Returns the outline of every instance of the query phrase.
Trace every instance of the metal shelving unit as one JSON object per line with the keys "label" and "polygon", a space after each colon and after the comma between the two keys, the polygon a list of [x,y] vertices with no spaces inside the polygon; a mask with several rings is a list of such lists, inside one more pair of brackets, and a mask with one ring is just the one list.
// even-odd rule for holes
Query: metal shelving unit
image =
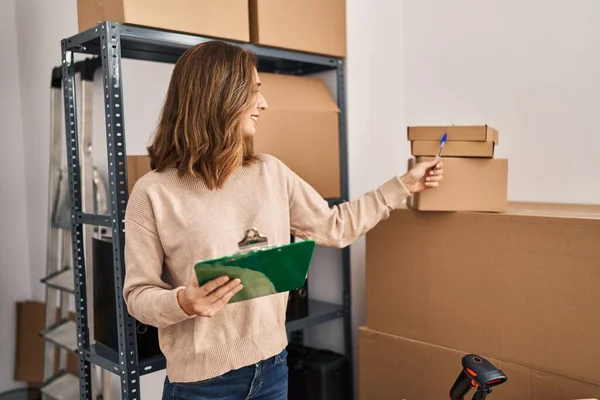
{"label": "metal shelving unit", "polygon": [[[123,101],[121,60],[125,58],[159,62],[174,63],[187,48],[213,38],[108,22],[104,22],[93,28],[62,40],[62,71],[69,179],[70,188],[72,249],[74,264],[72,270],[63,271],[45,279],[46,284],[74,291],[76,308],[76,344],[79,359],[80,367],[78,384],[80,399],[92,399],[91,365],[97,365],[121,377],[121,398],[138,400],[140,395],[139,376],[165,368],[165,357],[159,356],[138,362],[135,321],[128,313],[122,297],[124,270],[124,217],[128,195]],[[103,75],[108,168],[108,215],[98,215],[82,212],[82,178],[75,81],[75,57],[77,53],[99,56]],[[89,338],[88,309],[84,247],[84,225],[104,226],[112,229],[114,252],[115,297],[117,306],[118,352],[98,343],[91,345]],[[334,71],[337,77],[337,100],[340,111],[340,128],[341,198],[327,200],[332,205],[348,200],[346,117],[344,60],[339,58],[233,42],[250,50],[259,57],[259,71],[285,74],[302,75],[325,71]],[[313,325],[340,318],[344,318],[344,335],[346,356],[352,359],[352,336],[350,316],[350,261],[349,248],[342,249],[343,301],[341,305],[309,300],[309,316],[288,322],[287,329],[290,333],[301,331]],[[73,326],[67,323],[60,330],[53,330],[53,335],[70,332]],[[57,378],[56,384],[74,384],[73,378]],[[74,284],[64,277],[67,272],[73,274]],[[48,391],[53,390],[53,382],[46,386]],[[353,383],[351,378],[348,386],[352,391]],[[67,383],[60,380],[71,379]],[[47,337],[51,341],[57,338]]]}

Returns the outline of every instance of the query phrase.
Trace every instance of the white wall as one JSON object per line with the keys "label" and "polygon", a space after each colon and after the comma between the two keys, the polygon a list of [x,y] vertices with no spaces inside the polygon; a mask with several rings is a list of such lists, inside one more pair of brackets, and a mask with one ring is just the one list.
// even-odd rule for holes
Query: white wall
{"label": "white wall", "polygon": [[421,0],[406,2],[403,16],[405,65],[405,118],[407,124],[489,123],[500,130],[500,139],[497,156],[509,158],[509,198],[521,200],[600,203],[600,182],[595,175],[596,161],[600,155],[600,136],[595,128],[600,102],[600,32],[596,27],[600,14],[600,2],[595,0],[549,1],[456,0],[450,1]]}
{"label": "white wall", "polygon": [[44,300],[44,287],[38,280],[45,275],[47,204],[50,131],[50,80],[52,67],[61,66],[61,39],[70,35],[77,29],[76,8],[76,0],[47,1],[33,0],[15,0],[20,79],[23,138],[25,149],[25,174],[27,186],[28,233],[31,270],[31,283],[33,300]]}
{"label": "white wall", "polygon": [[[536,0],[521,2],[462,0],[447,1],[347,0],[348,37],[347,85],[351,198],[355,198],[405,169],[409,151],[405,128],[407,124],[489,123],[499,128],[501,137],[497,155],[510,158],[510,199],[525,200],[584,202],[600,203],[600,188],[593,164],[600,154],[600,136],[595,133],[594,111],[600,109],[599,53],[600,37],[592,25],[600,16],[600,1],[551,2]],[[1,41],[5,56],[2,66],[2,157],[2,213],[0,275],[1,316],[0,342],[13,343],[14,300],[28,298],[44,298],[40,282],[44,269],[49,120],[49,78],[51,68],[60,63],[60,38],[76,32],[76,1],[6,0],[0,3]],[[130,61],[124,63],[127,151],[141,154],[153,129],[172,66]],[[364,325],[364,239],[352,246],[353,326]],[[340,273],[325,265],[337,259],[337,252],[321,248],[318,254],[321,281],[314,284],[317,297],[334,301]],[[12,385],[12,349],[4,345],[0,351],[0,391]],[[142,379],[142,397],[148,399],[160,398],[163,371]],[[338,349],[342,346],[334,340],[323,340],[323,331],[339,333],[341,326],[338,320],[313,331],[312,340]],[[104,143],[97,134],[96,147],[99,163],[105,163]],[[103,116],[96,107],[95,132],[103,132]],[[565,139],[581,143],[576,152]],[[6,205],[9,197],[17,202],[11,209]],[[542,151],[540,141],[550,147]],[[100,89],[95,98],[101,101]],[[15,48],[17,38],[21,50]]]}
{"label": "white wall", "polygon": [[[406,170],[408,147],[405,141],[404,91],[403,60],[402,1],[385,0],[351,1],[347,1],[347,44],[348,48],[347,71],[347,81],[349,181],[351,199],[357,198],[367,191],[373,189],[397,174],[403,174]],[[363,236],[351,246],[352,284],[352,313],[354,337],[354,364],[355,378],[358,367],[357,327],[365,324],[365,240]]]}
{"label": "white wall", "polygon": [[5,0],[0,3],[0,51],[4,56],[0,66],[0,135],[2,142],[0,149],[0,220],[2,224],[0,232],[0,344],[0,391],[19,386],[12,380],[14,355],[15,325],[15,302],[30,299],[31,293],[30,249],[28,238],[28,212],[26,190],[28,183],[24,169],[24,141],[21,114],[21,93],[19,85],[20,70],[17,58],[15,0]]}

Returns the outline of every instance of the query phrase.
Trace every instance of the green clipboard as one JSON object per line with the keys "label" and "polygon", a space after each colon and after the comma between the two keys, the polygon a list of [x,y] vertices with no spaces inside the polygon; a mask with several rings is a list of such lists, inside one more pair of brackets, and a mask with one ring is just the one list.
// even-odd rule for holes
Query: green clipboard
{"label": "green clipboard", "polygon": [[199,285],[203,285],[209,281],[224,275],[228,276],[232,279],[239,278],[244,286],[242,290],[232,297],[229,303],[233,303],[297,289],[302,287],[305,283],[316,245],[312,239],[279,246],[262,248],[259,246],[252,250],[211,260],[199,261],[194,264],[194,268]]}

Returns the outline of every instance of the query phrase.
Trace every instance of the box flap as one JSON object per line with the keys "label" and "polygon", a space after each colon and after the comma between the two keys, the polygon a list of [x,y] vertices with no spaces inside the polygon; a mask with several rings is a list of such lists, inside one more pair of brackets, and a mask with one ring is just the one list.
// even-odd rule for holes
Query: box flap
{"label": "box flap", "polygon": [[[509,201],[505,215],[511,215],[554,218],[579,219],[585,219],[596,220],[600,219],[600,205],[590,204],[549,203],[537,202],[529,202]],[[404,205],[398,209],[404,209],[417,208],[410,205],[416,203],[414,196],[411,196]],[[468,213],[482,213],[473,211]],[[413,163],[408,164],[413,166]]]}
{"label": "box flap", "polygon": [[[528,216],[537,217],[559,218],[574,219],[585,219],[596,220],[600,219],[600,205],[592,204],[549,203],[541,202],[509,201],[507,205],[506,215]],[[418,196],[411,196],[407,201],[406,205],[400,208],[407,208],[416,209],[418,204]],[[414,159],[408,163],[410,169],[414,164]],[[472,211],[472,213],[481,213],[476,211]]]}
{"label": "box flap", "polygon": [[267,113],[273,110],[284,110],[301,112],[305,111],[312,112],[339,112],[338,106],[323,80],[319,78],[266,73],[261,73],[260,76],[262,84],[261,91],[268,104],[268,108]]}
{"label": "box flap", "polygon": [[571,218],[593,219],[595,220],[600,219],[600,205],[586,204],[547,203],[533,202],[508,202],[507,214],[542,217]]}

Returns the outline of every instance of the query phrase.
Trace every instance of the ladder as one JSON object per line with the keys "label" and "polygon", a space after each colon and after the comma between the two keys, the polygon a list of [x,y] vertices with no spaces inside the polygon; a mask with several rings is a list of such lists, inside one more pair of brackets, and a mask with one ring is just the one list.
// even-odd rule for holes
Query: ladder
{"label": "ladder", "polygon": [[[45,340],[44,365],[44,381],[41,389],[43,400],[76,400],[80,398],[80,383],[79,377],[67,371],[67,362],[69,354],[77,354],[80,358],[77,324],[69,316],[69,311],[75,308],[75,275],[72,250],[70,197],[71,193],[66,165],[64,134],[63,125],[64,119],[63,106],[62,67],[56,67],[52,70],[51,89],[51,130],[47,237],[46,276],[41,280],[45,285],[45,330],[41,333]],[[94,72],[102,66],[100,58],[88,58],[76,63],[76,72],[80,75],[82,98],[81,126],[79,139],[82,180],[82,197],[83,207],[86,212],[107,214],[107,194],[104,182],[98,170],[93,166],[92,153],[92,134],[93,88]],[[104,234],[105,227],[88,225],[83,233],[84,249],[91,249],[92,238]],[[93,397],[108,397],[110,380],[104,372],[93,371],[92,379],[101,381],[102,390]],[[91,255],[87,250],[84,254],[86,269],[93,268]],[[94,284],[89,279],[88,286]],[[87,276],[93,275],[86,272]]]}

